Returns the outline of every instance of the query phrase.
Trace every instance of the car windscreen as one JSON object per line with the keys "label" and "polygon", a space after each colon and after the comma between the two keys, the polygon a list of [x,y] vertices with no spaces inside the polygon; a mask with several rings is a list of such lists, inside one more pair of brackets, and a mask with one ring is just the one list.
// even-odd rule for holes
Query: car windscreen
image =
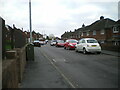
{"label": "car windscreen", "polygon": [[97,40],[87,40],[87,43],[98,43]]}
{"label": "car windscreen", "polygon": [[35,42],[39,42],[39,40],[35,40],[37,41],[33,41]]}
{"label": "car windscreen", "polygon": [[62,40],[60,40],[56,42],[60,43],[64,43],[64,41]]}
{"label": "car windscreen", "polygon": [[70,40],[69,43],[77,43],[77,40]]}
{"label": "car windscreen", "polygon": [[56,42],[56,40],[55,40],[51,42]]}

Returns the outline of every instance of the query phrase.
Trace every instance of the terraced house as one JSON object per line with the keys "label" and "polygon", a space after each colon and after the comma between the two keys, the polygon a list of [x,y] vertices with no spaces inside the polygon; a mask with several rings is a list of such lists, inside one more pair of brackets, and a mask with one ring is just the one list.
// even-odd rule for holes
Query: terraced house
{"label": "terraced house", "polygon": [[[101,19],[96,21],[90,25],[86,26],[83,24],[82,27],[75,30],[74,33],[72,32],[73,33],[68,35],[72,35],[68,37],[72,38],[71,37],[78,40],[82,38],[94,38],[98,40],[102,47],[104,49],[116,51],[117,49],[119,52],[119,48],[118,50],[120,43],[120,20],[116,21],[113,20],[108,18],[104,18],[102,15],[100,18]],[[69,36],[67,35],[69,34],[65,33],[61,36],[63,38],[61,39],[65,39]],[[69,31],[68,33],[70,33]],[[65,37],[66,35],[67,37]]]}

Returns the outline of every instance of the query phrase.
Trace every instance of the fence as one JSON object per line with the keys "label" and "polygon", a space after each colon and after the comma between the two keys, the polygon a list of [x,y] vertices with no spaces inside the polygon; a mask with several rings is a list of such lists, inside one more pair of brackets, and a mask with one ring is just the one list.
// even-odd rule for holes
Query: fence
{"label": "fence", "polygon": [[11,28],[11,27],[7,25],[6,27],[5,34],[6,38],[5,36],[6,44],[6,49],[10,49],[19,48],[23,47],[26,43],[26,39],[27,37],[23,32],[22,30],[15,28],[17,27]]}

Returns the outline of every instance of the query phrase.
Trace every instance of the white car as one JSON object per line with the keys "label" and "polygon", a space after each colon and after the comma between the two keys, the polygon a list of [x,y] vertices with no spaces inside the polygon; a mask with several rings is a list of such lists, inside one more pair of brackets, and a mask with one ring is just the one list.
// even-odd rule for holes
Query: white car
{"label": "white car", "polygon": [[40,41],[40,44],[43,45],[45,44],[45,41]]}
{"label": "white car", "polygon": [[56,45],[57,41],[58,40],[52,40],[50,44],[52,46]]}
{"label": "white car", "polygon": [[38,40],[34,40],[33,43],[34,46],[38,46],[41,47],[40,41]]}
{"label": "white car", "polygon": [[84,39],[80,39],[76,45],[75,48],[76,53],[78,50],[78,52],[81,51],[85,54],[88,52],[97,52],[99,55],[101,52],[101,47],[96,39],[92,38],[82,38]]}

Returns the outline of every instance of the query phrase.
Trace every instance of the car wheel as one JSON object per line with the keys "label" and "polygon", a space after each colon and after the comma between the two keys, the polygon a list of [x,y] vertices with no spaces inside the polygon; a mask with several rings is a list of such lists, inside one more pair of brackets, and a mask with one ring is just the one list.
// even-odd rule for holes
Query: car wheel
{"label": "car wheel", "polygon": [[65,49],[66,49],[65,45],[64,48]]}
{"label": "car wheel", "polygon": [[86,54],[87,52],[85,48],[83,48],[83,53]]}
{"label": "car wheel", "polygon": [[41,44],[38,46],[41,47]]}
{"label": "car wheel", "polygon": [[69,50],[70,50],[70,47],[66,48]]}
{"label": "car wheel", "polygon": [[97,52],[97,54],[100,54],[102,52]]}
{"label": "car wheel", "polygon": [[78,52],[78,51],[75,47],[75,51]]}
{"label": "car wheel", "polygon": [[70,49],[69,45],[68,47],[66,47],[67,50],[71,50]]}

